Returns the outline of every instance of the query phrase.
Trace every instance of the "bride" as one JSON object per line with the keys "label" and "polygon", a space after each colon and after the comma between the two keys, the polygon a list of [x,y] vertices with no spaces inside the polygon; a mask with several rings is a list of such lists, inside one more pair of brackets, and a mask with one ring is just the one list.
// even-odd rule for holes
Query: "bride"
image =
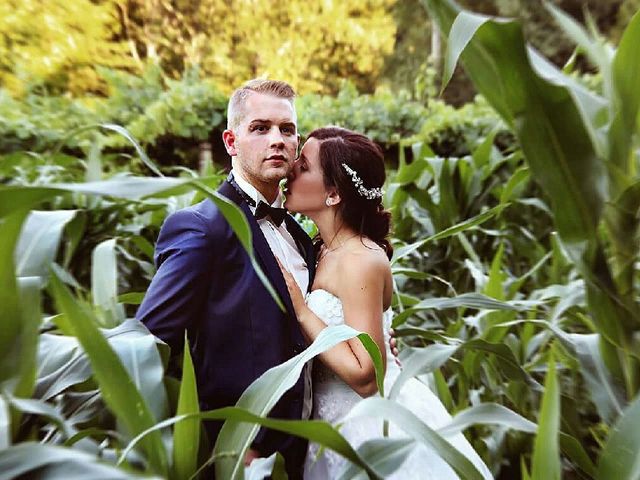
{"label": "bride", "polygon": [[[310,134],[288,179],[286,198],[286,209],[306,215],[317,224],[321,246],[317,258],[317,269],[312,289],[305,299],[292,276],[281,265],[301,328],[308,341],[312,342],[327,325],[347,324],[357,330],[368,333],[382,351],[386,370],[384,390],[388,392],[399,373],[385,337],[391,323],[392,279],[390,263],[392,248],[387,238],[390,227],[390,213],[382,205],[382,186],[386,180],[382,150],[365,136],[345,129],[329,127],[316,130]],[[364,397],[376,394],[377,388],[373,362],[360,341],[355,338],[339,344],[319,356],[319,361],[314,364],[314,418],[336,424]],[[417,415],[433,429],[446,424],[451,418],[442,404],[426,385],[413,378],[403,386],[398,401]],[[458,478],[454,471],[433,451],[421,443],[391,478],[427,478],[440,480]],[[318,445],[310,444],[305,463],[305,480],[337,478],[346,466],[347,460],[331,451],[319,451]],[[355,449],[365,441],[382,436],[381,423],[364,418],[356,418],[345,423],[340,431]],[[459,435],[446,439],[473,462],[485,478],[492,478],[488,469],[464,437]],[[404,435],[391,427],[390,436]]]}

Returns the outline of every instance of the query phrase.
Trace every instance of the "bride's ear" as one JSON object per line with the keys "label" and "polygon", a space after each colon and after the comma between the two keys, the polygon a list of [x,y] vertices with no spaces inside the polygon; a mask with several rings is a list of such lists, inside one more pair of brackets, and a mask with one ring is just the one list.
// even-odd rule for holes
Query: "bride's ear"
{"label": "bride's ear", "polygon": [[330,192],[326,200],[326,205],[330,207],[334,206],[339,204],[341,200],[340,196],[337,191],[334,191]]}

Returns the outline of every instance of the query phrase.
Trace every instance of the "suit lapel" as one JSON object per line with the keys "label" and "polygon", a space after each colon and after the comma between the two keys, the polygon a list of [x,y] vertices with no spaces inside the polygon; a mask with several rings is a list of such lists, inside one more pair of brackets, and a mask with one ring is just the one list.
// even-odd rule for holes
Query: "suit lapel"
{"label": "suit lapel", "polygon": [[296,318],[292,302],[281,271],[271,250],[260,228],[247,203],[229,182],[225,180],[218,191],[227,198],[237,204],[244,213],[250,227],[252,235],[253,248],[261,267],[283,303],[287,311],[292,318]]}

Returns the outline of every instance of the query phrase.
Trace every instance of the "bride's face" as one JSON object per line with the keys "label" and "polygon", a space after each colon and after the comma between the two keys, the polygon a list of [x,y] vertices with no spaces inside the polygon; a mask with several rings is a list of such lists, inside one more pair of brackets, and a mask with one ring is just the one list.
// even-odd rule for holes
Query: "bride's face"
{"label": "bride's face", "polygon": [[319,150],[320,144],[317,139],[311,138],[303,146],[300,156],[294,163],[293,169],[288,177],[285,206],[289,211],[301,213],[309,216],[316,212],[326,208],[326,200],[329,194],[325,186],[319,156]]}

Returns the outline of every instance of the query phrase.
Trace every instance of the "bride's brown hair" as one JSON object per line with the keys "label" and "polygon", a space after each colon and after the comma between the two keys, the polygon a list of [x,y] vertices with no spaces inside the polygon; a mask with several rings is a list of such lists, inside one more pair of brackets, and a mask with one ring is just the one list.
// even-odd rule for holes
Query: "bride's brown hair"
{"label": "bride's brown hair", "polygon": [[385,181],[386,175],[382,149],[366,136],[349,130],[337,127],[324,127],[312,131],[308,137],[319,141],[319,157],[326,188],[336,188],[342,201],[337,206],[340,216],[346,225],[360,234],[367,237],[382,247],[390,259],[394,251],[388,239],[390,231],[391,213],[383,208],[381,195],[370,198],[360,192],[351,175],[343,165],[344,164],[356,173],[366,190],[381,189]]}

